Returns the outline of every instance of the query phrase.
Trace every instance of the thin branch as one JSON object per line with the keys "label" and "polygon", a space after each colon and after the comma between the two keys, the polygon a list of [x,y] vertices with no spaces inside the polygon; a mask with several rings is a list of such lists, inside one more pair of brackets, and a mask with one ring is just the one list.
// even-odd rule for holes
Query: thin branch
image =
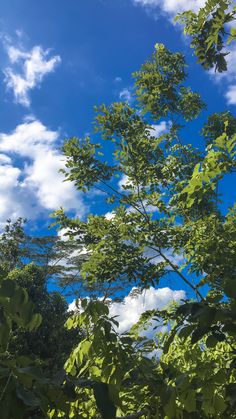
{"label": "thin branch", "polygon": [[2,401],[3,398],[9,384],[12,376],[13,374],[12,370],[8,377],[7,381],[3,389],[2,393],[0,397],[0,401]]}
{"label": "thin branch", "polygon": [[201,300],[204,300],[204,298],[201,293],[200,293],[196,287],[197,286],[192,285],[192,284],[176,267],[165,255],[161,250],[160,252],[160,256],[171,266],[174,271],[175,272],[179,275],[186,284],[192,288],[192,289]]}
{"label": "thin branch", "polygon": [[144,216],[143,212],[139,209],[139,207],[134,204],[127,196],[118,191],[110,185],[105,182],[105,181],[98,179],[102,183],[107,187],[111,189],[112,191],[118,195],[123,199],[125,200],[127,204],[128,204],[143,216]]}
{"label": "thin branch", "polygon": [[204,300],[204,298],[200,292],[198,290],[196,286],[192,285],[192,284],[179,270],[174,263],[172,263],[170,259],[164,254],[160,248],[157,249],[157,248],[151,246],[147,246],[151,249],[157,252],[172,268],[175,273],[179,275],[184,282],[191,288],[202,301]]}

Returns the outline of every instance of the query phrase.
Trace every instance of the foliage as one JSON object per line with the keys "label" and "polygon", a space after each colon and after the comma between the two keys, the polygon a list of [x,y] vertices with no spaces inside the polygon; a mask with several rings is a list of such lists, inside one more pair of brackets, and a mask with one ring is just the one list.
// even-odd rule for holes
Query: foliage
{"label": "foliage", "polygon": [[9,275],[16,283],[26,290],[37,311],[42,317],[41,327],[32,332],[27,331],[13,330],[13,334],[10,346],[11,351],[18,355],[27,355],[39,360],[43,368],[49,373],[56,372],[62,368],[64,363],[72,348],[79,340],[79,333],[72,333],[65,330],[64,324],[69,315],[68,311],[68,306],[63,296],[57,292],[49,292],[46,288],[44,273],[42,268],[33,264],[30,264],[21,270],[17,269],[13,270]]}
{"label": "foliage", "polygon": [[142,65],[140,71],[134,73],[137,99],[141,105],[142,112],[146,113],[150,111],[154,121],[164,117],[178,116],[182,116],[186,121],[194,119],[198,116],[199,112],[204,106],[200,98],[199,94],[193,92],[182,84],[186,77],[186,66],[184,58],[181,53],[172,53],[161,44],[157,44],[151,61],[148,61]]}
{"label": "foliage", "polygon": [[[26,233],[25,224],[25,220],[20,218],[14,222],[8,220],[5,226],[4,231],[0,238],[0,258],[1,266],[11,279],[15,281],[17,285],[26,290],[32,303],[34,304],[35,309],[42,317],[42,322],[41,327],[32,332],[13,327],[13,335],[10,344],[10,350],[18,356],[23,355],[34,357],[39,360],[50,373],[57,371],[61,369],[74,344],[79,341],[79,336],[65,330],[63,326],[68,316],[68,306],[64,297],[58,292],[49,292],[47,287],[52,287],[53,280],[67,277],[67,269],[71,269],[71,262],[67,267],[68,253],[74,251],[74,249],[69,242],[64,243],[55,236],[35,237],[30,236]],[[64,259],[65,267],[59,263]],[[70,278],[72,274],[68,274]]]}
{"label": "foliage", "polygon": [[[81,263],[78,280],[92,286],[99,284],[147,287],[159,284],[163,277],[173,276],[190,289],[193,299],[187,299],[180,306],[158,312],[145,313],[136,327],[128,334],[118,335],[115,320],[108,317],[108,308],[99,301],[83,303],[83,307],[66,323],[69,328],[84,327],[85,338],[72,353],[65,367],[76,387],[77,398],[71,408],[71,417],[124,417],[181,418],[235,417],[235,312],[235,261],[236,249],[235,208],[225,208],[219,199],[219,186],[223,177],[235,173],[236,138],[234,117],[229,112],[210,116],[202,131],[208,143],[204,153],[181,141],[181,130],[186,122],[196,118],[204,106],[198,94],[185,87],[186,67],[182,54],[172,54],[162,45],[158,45],[150,61],[146,62],[134,75],[136,87],[132,105],[120,102],[96,108],[95,131],[103,141],[96,145],[91,138],[81,139],[73,138],[64,144],[64,152],[67,159],[66,179],[74,182],[77,187],[85,192],[95,187],[107,194],[106,203],[111,206],[111,216],[90,215],[87,220],[69,219],[61,209],[56,214],[60,228],[67,228],[75,241],[87,251],[87,258]],[[169,332],[163,335],[159,333],[151,339],[143,339],[143,329],[154,322],[157,328],[164,322]],[[158,136],[154,134],[155,122],[166,117],[166,131]],[[106,142],[111,141],[113,153],[112,164],[106,161]],[[147,354],[158,350],[159,359]],[[111,412],[106,411],[105,406],[110,406]],[[122,181],[117,187],[117,179]],[[95,391],[99,384],[99,394]]]}
{"label": "foliage", "polygon": [[[32,273],[32,264],[21,271],[14,271],[8,274],[2,271],[0,281],[0,301],[1,305],[0,318],[0,402],[1,419],[42,419],[48,417],[48,412],[56,405],[67,413],[67,405],[71,398],[66,386],[65,373],[59,370],[53,376],[51,370],[45,368],[45,357],[40,359],[36,354],[37,352],[33,346],[32,340],[35,339],[35,343],[39,344],[39,336],[36,335],[37,332],[41,333],[41,339],[45,339],[43,333],[45,330],[43,323],[45,321],[39,313],[35,313],[35,307],[28,297],[28,292],[20,285],[16,278]],[[16,339],[18,344],[22,343],[20,337],[26,339],[29,348],[26,348],[24,354],[16,345]],[[52,335],[52,339],[59,338],[63,333],[63,329],[55,337],[55,331]],[[54,341],[54,349],[58,345],[59,352],[61,350],[59,341]],[[31,336],[31,341],[27,338]],[[63,345],[67,345],[64,340]],[[40,367],[44,365],[44,370]],[[52,323],[49,327],[53,328]]]}
{"label": "foliage", "polygon": [[[67,237],[66,232],[62,239],[54,234],[42,236],[32,236],[27,233],[27,224],[25,219],[19,218],[15,221],[8,220],[0,237],[0,264],[5,270],[9,272],[15,268],[21,268],[30,263],[33,263],[42,268],[42,274],[44,274],[44,279],[45,285],[51,286],[56,281],[61,286],[66,288],[68,281],[71,285],[76,270],[75,263],[77,270],[80,257],[80,248]],[[73,289],[73,296],[77,291]]]}
{"label": "foliage", "polygon": [[33,380],[36,376],[37,369],[32,365],[32,361],[24,357],[18,357],[14,352],[12,355],[9,349],[13,327],[20,329],[24,329],[30,332],[38,328],[42,320],[40,314],[34,314],[34,307],[31,301],[28,300],[27,292],[16,284],[15,281],[8,277],[4,278],[3,274],[1,274],[0,287],[1,314],[0,337],[1,344],[0,351],[0,406],[2,418],[24,418],[27,411],[29,412],[30,408],[39,406],[39,402],[35,395]]}
{"label": "foliage", "polygon": [[199,63],[201,63],[205,69],[215,68],[215,71],[222,72],[227,71],[227,65],[226,56],[230,53],[225,48],[225,44],[229,44],[236,39],[236,29],[234,25],[229,28],[229,24],[235,20],[236,14],[236,7],[233,0],[207,0],[204,6],[196,13],[190,10],[178,15],[175,19],[177,21],[184,25],[184,32],[192,38],[191,47],[194,48]]}
{"label": "foliage", "polygon": [[[103,302],[83,300],[79,312],[74,314],[67,322],[67,328],[78,328],[83,327],[86,331],[86,337],[72,353],[65,366],[66,370],[75,389],[75,400],[70,403],[69,416],[73,418],[94,418],[114,419],[118,417],[133,418],[198,418],[235,417],[235,401],[233,395],[235,388],[235,369],[231,366],[233,354],[231,343],[210,338],[202,339],[200,343],[192,342],[183,328],[177,337],[172,335],[173,341],[169,342],[169,334],[155,333],[151,339],[140,337],[140,333],[150,319],[154,319],[154,325],[158,327],[160,317],[169,317],[173,311],[144,313],[138,324],[134,326],[130,332],[120,335],[117,331],[118,322],[114,319],[109,317],[109,309]],[[50,412],[50,417],[65,416],[63,412],[55,409]]]}
{"label": "foliage", "polygon": [[202,130],[202,135],[204,136],[206,143],[210,145],[215,139],[226,133],[228,137],[229,138],[234,137],[232,136],[236,134],[236,118],[228,111],[225,112],[212,114],[208,119],[207,123],[204,126]]}

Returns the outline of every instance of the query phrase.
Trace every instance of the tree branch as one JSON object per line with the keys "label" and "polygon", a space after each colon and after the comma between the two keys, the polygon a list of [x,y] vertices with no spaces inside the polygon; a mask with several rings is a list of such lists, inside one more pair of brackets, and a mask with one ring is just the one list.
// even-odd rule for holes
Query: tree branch
{"label": "tree branch", "polygon": [[150,246],[149,246],[151,249],[157,251],[162,258],[170,265],[175,273],[179,275],[184,282],[192,289],[201,300],[204,300],[204,298],[200,292],[198,290],[196,286],[192,285],[192,284],[179,270],[174,263],[172,263],[170,259],[164,254],[160,248],[157,249]]}
{"label": "tree branch", "polygon": [[3,398],[9,384],[12,376],[13,376],[13,372],[11,371],[9,375],[5,385],[2,392],[0,398],[0,400],[1,402]]}

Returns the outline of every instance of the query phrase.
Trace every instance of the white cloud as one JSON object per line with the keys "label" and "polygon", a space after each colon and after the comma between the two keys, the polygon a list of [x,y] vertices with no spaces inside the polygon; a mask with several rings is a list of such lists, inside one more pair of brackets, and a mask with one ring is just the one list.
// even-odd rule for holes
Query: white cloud
{"label": "white cloud", "polygon": [[231,85],[228,87],[228,91],[226,92],[225,96],[227,100],[227,103],[230,105],[236,105],[236,83],[235,85]]}
{"label": "white cloud", "polygon": [[25,118],[24,122],[16,127],[10,134],[0,133],[0,151],[5,153],[8,152],[17,154],[23,157],[28,157],[32,159],[37,159],[38,154],[43,151],[49,151],[53,145],[59,137],[59,133],[56,131],[51,131],[38,120],[32,116]]}
{"label": "white cloud", "polygon": [[116,214],[113,212],[107,212],[104,216],[106,219],[110,221],[111,220],[115,218]]}
{"label": "white cloud", "polygon": [[30,199],[29,192],[24,186],[21,182],[21,171],[20,169],[9,164],[4,163],[0,163],[0,225],[4,224],[7,219],[10,218],[15,219],[21,216],[25,217],[29,214],[34,212],[34,200]]}
{"label": "white cloud", "polygon": [[164,12],[171,15],[172,16],[176,14],[190,9],[194,11],[198,11],[200,7],[203,7],[206,1],[207,0],[188,0],[186,3],[186,0],[132,0],[134,4],[140,5],[144,7],[158,8]]}
{"label": "white cloud", "polygon": [[69,237],[67,233],[70,231],[69,228],[63,228],[59,230],[57,234],[59,238],[63,241],[68,241],[69,239]]}
{"label": "white cloud", "polygon": [[64,167],[64,159],[57,149],[57,142],[59,139],[59,132],[50,130],[46,127],[38,120],[31,117],[16,127],[11,133],[0,133],[0,209],[0,223],[4,223],[7,218],[15,218],[21,216],[26,216],[30,218],[38,217],[41,212],[50,211],[62,206],[67,210],[72,210],[76,211],[78,215],[83,215],[85,211],[81,195],[75,188],[71,182],[63,182],[64,178],[63,174],[57,172]]}
{"label": "white cloud", "polygon": [[121,178],[118,183],[119,191],[124,192],[128,186],[131,188],[134,186],[132,181],[129,177],[128,175],[123,174]]}
{"label": "white cloud", "polygon": [[[166,257],[175,265],[178,266],[184,263],[185,260],[182,254],[176,254],[173,250],[169,249],[164,249],[163,252]],[[155,265],[165,261],[165,259],[161,256],[155,256],[157,252],[156,251],[149,248],[146,248],[144,252],[144,256],[151,258],[151,263]],[[168,267],[165,269],[171,269],[170,267],[168,268]],[[164,230],[163,233],[165,232]]]}
{"label": "white cloud", "polygon": [[171,125],[171,123],[170,122],[162,121],[158,124],[155,124],[151,125],[151,129],[148,130],[151,136],[158,138],[158,137],[167,132]]}
{"label": "white cloud", "polygon": [[234,43],[227,48],[229,52],[230,53],[226,56],[227,66],[227,72],[223,73],[221,73],[222,75],[223,76],[219,79],[222,80],[226,79],[226,82],[228,82],[226,89],[225,97],[229,105],[236,105],[236,47]]}
{"label": "white cloud", "polygon": [[227,51],[230,53],[226,56],[227,66],[227,71],[222,73],[215,72],[213,69],[208,72],[210,76],[214,82],[220,85],[224,88],[224,95],[226,99],[228,105],[236,105],[236,48],[235,44],[230,44],[232,45],[227,46]]}
{"label": "white cloud", "polygon": [[40,46],[35,46],[29,51],[25,51],[24,49],[13,46],[7,42],[4,43],[9,59],[10,65],[4,69],[6,87],[13,91],[16,103],[18,103],[29,108],[30,102],[29,91],[36,87],[39,87],[44,77],[49,73],[53,72],[56,66],[61,62],[61,58],[57,55],[50,57],[50,50],[45,50]]}
{"label": "white cloud", "polygon": [[124,88],[120,91],[119,96],[119,98],[124,101],[131,102],[132,100],[132,96],[131,92],[129,88]]}
{"label": "white cloud", "polygon": [[132,297],[132,293],[134,289],[125,297],[123,303],[113,303],[110,308],[110,316],[118,316],[119,328],[119,332],[122,333],[130,329],[139,319],[142,313],[148,310],[157,309],[163,309],[165,306],[174,301],[179,301],[185,297],[185,292],[182,290],[174,291],[167,287],[156,289],[152,287],[148,289],[144,290],[140,293],[138,293],[136,297]]}
{"label": "white cloud", "polygon": [[236,48],[235,44],[232,44],[228,46],[227,49],[229,52],[230,53],[226,56],[227,66],[227,72],[221,73],[216,73],[216,77],[217,76],[220,78],[226,78],[230,81],[235,80],[236,83]]}
{"label": "white cloud", "polygon": [[40,203],[45,209],[52,210],[62,205],[67,210],[72,209],[76,209],[78,202],[75,198],[74,188],[71,182],[63,182],[64,176],[58,171],[64,167],[62,156],[53,150],[48,151],[42,150],[41,155],[37,156],[32,165],[27,166],[25,170],[26,176],[25,183],[32,191],[35,190],[37,194]]}
{"label": "white cloud", "polygon": [[[139,319],[142,313],[148,310],[157,309],[161,310],[162,309],[169,304],[174,301],[179,301],[185,298],[185,292],[182,290],[175,291],[169,288],[170,287],[156,289],[152,287],[150,288],[139,292],[138,290],[137,288],[133,288],[130,292],[124,299],[122,302],[115,302],[111,304],[110,309],[110,316],[118,316],[117,320],[119,323],[119,332],[122,333],[128,331]],[[74,300],[69,306],[69,311],[77,310],[76,304]],[[134,298],[134,291],[138,291],[135,296]],[[147,335],[148,331],[144,334]]]}
{"label": "white cloud", "polygon": [[11,158],[9,156],[2,154],[0,154],[0,164],[2,165],[6,164],[10,164],[11,162]]}

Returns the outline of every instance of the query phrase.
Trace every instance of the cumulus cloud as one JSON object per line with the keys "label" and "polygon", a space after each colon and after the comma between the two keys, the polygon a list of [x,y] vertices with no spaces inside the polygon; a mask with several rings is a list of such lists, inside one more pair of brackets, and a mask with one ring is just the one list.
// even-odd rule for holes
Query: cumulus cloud
{"label": "cumulus cloud", "polygon": [[13,91],[15,102],[27,107],[30,105],[30,99],[29,92],[36,87],[40,86],[45,76],[54,71],[56,66],[61,62],[60,56],[56,55],[50,57],[50,50],[45,50],[40,46],[35,46],[29,51],[25,51],[24,49],[13,46],[8,41],[5,45],[9,60],[9,66],[4,69],[5,78],[5,82],[8,89]]}
{"label": "cumulus cloud", "polygon": [[57,232],[59,238],[61,238],[59,239],[63,241],[67,241],[69,240],[69,236],[68,234],[70,230],[68,229],[70,228],[61,228],[58,232],[58,234]]}
{"label": "cumulus cloud", "polygon": [[78,215],[83,215],[85,211],[81,195],[76,190],[74,186],[71,182],[63,182],[64,178],[62,174],[57,172],[63,168],[65,163],[63,157],[57,149],[57,142],[59,139],[59,132],[50,130],[37,119],[30,117],[20,124],[11,133],[0,133],[0,223],[4,223],[7,218],[15,218],[21,216],[26,216],[30,218],[38,217],[40,213],[54,210],[62,205],[67,210],[72,210],[76,211]]}
{"label": "cumulus cloud", "polygon": [[227,51],[230,53],[226,56],[227,66],[227,71],[222,73],[215,72],[213,69],[209,71],[209,74],[212,80],[220,86],[224,87],[224,95],[226,99],[228,105],[236,105],[236,48],[235,44],[232,44],[227,47]]}
{"label": "cumulus cloud", "polygon": [[115,218],[116,214],[113,212],[108,212],[106,213],[105,213],[104,217],[109,221]]}
{"label": "cumulus cloud", "polygon": [[230,105],[236,105],[236,84],[232,85],[231,84],[228,88],[228,90],[225,95],[227,102]]}
{"label": "cumulus cloud", "polygon": [[220,79],[220,80],[225,78],[229,81],[230,81],[234,80],[236,84],[236,48],[235,44],[230,44],[227,49],[229,52],[230,53],[226,56],[227,66],[227,72],[221,73],[217,73],[214,75]]}
{"label": "cumulus cloud", "polygon": [[[179,301],[185,298],[185,292],[182,290],[178,290],[176,291],[169,288],[170,287],[156,289],[150,286],[150,288],[139,292],[137,288],[133,288],[130,292],[124,299],[122,302],[113,302],[110,307],[110,316],[118,316],[117,319],[119,323],[119,332],[122,333],[128,331],[139,319],[142,313],[148,310],[157,309],[161,310],[169,304],[174,301]],[[69,306],[70,311],[77,310],[76,304],[74,300]],[[145,336],[150,332],[146,331]],[[134,295],[134,290],[135,291],[135,298]]]}
{"label": "cumulus cloud", "polygon": [[172,16],[176,14],[190,9],[196,12],[200,9],[199,8],[203,7],[206,1],[207,0],[188,0],[186,3],[186,0],[132,0],[134,4],[136,4],[145,7],[158,8],[162,11]]}
{"label": "cumulus cloud", "polygon": [[128,175],[123,174],[121,177],[121,178],[118,183],[119,191],[124,192],[124,190],[127,190],[127,186],[128,187],[132,188],[134,186],[132,181],[131,180]]}
{"label": "cumulus cloud", "polygon": [[20,201],[24,200],[27,206],[27,194],[25,190],[21,187],[20,182],[20,177],[21,171],[16,167],[12,166],[5,161],[0,163],[0,222],[5,222],[9,217],[16,218],[20,216],[26,214],[21,214],[21,206]]}
{"label": "cumulus cloud", "polygon": [[11,162],[11,158],[8,156],[4,154],[0,154],[0,164],[2,165],[6,164],[10,164]]}
{"label": "cumulus cloud", "polygon": [[225,96],[228,104],[231,105],[236,105],[236,48],[235,44],[231,44],[227,49],[228,49],[229,53],[226,57],[227,65],[227,72],[223,73],[222,72],[220,76],[215,74],[215,77],[219,77],[220,81],[226,79],[227,85]]}
{"label": "cumulus cloud", "polygon": [[122,333],[129,330],[139,319],[142,313],[148,310],[157,309],[161,310],[170,303],[174,301],[179,301],[185,297],[185,292],[182,290],[174,291],[167,287],[156,289],[150,286],[150,288],[139,293],[134,297],[132,296],[134,289],[132,289],[128,296],[125,297],[123,303],[116,303],[116,302],[111,305],[110,312],[111,316],[118,316],[117,319],[119,323],[119,332]]}
{"label": "cumulus cloud", "polygon": [[129,88],[124,88],[120,91],[119,96],[119,98],[124,101],[131,102],[132,100],[132,96],[131,92]]}
{"label": "cumulus cloud", "polygon": [[162,121],[158,124],[155,124],[151,125],[151,129],[149,129],[149,131],[150,135],[157,138],[168,131],[171,126],[171,125],[170,121],[166,122],[167,121]]}
{"label": "cumulus cloud", "polygon": [[38,154],[43,151],[49,151],[59,138],[59,132],[50,130],[39,121],[32,116],[29,116],[10,133],[0,133],[0,151],[6,153],[14,153],[19,155],[23,157],[28,157],[32,159],[37,159]]}

